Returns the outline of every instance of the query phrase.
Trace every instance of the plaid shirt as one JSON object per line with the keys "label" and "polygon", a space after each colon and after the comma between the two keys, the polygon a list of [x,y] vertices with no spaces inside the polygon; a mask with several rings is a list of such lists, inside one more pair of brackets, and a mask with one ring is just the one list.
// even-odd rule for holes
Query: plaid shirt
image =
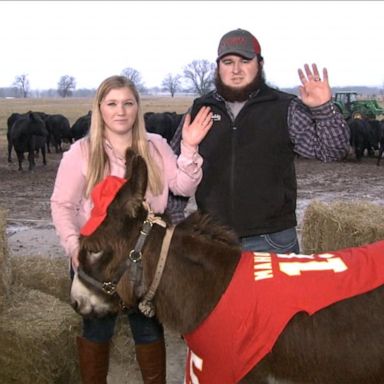
{"label": "plaid shirt", "polygon": [[[288,127],[291,140],[294,145],[294,152],[303,157],[317,159],[324,162],[328,162],[338,160],[345,156],[347,152],[349,144],[349,129],[347,129],[347,123],[341,114],[335,107],[332,100],[316,108],[310,108],[303,104],[300,99],[294,98],[291,102],[288,111]],[[174,224],[176,224],[185,218],[184,210],[188,202],[188,198],[174,195],[170,192],[168,200],[167,212]],[[177,156],[180,152],[180,145],[182,129],[184,118],[175,133],[170,144]],[[226,102],[219,94],[215,93],[214,97],[218,100]],[[227,109],[228,113],[233,119],[233,116],[228,106]]]}

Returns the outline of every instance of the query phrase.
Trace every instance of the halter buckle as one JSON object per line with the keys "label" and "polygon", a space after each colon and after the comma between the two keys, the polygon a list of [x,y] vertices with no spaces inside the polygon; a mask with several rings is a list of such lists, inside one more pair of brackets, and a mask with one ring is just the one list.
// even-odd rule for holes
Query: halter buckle
{"label": "halter buckle", "polygon": [[153,222],[147,218],[143,223],[143,226],[141,231],[139,232],[143,235],[148,235],[152,228],[153,224]]}
{"label": "halter buckle", "polygon": [[105,293],[111,296],[115,294],[116,292],[116,285],[114,283],[110,282],[105,282],[102,284],[102,288]]}
{"label": "halter buckle", "polygon": [[136,263],[140,261],[142,257],[142,255],[141,251],[137,251],[134,249],[129,252],[129,260],[133,262],[134,263]]}

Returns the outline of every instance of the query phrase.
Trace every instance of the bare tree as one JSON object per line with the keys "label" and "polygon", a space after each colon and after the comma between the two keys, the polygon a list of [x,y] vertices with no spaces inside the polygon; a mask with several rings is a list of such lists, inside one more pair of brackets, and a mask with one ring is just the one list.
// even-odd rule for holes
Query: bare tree
{"label": "bare tree", "polygon": [[166,76],[162,82],[162,86],[164,90],[168,91],[171,95],[171,97],[174,97],[175,93],[179,90],[181,85],[181,80],[180,82],[181,76],[179,75],[173,75],[169,73]]}
{"label": "bare tree", "polygon": [[13,84],[18,90],[24,99],[25,98],[28,96],[30,89],[30,84],[27,76],[29,75],[25,74],[22,74],[20,75],[15,77],[15,80]]}
{"label": "bare tree", "polygon": [[72,93],[76,87],[76,82],[74,76],[65,75],[60,77],[60,81],[59,79],[57,91],[59,95],[60,96],[64,98],[69,97],[73,94]]}
{"label": "bare tree", "polygon": [[142,79],[141,75],[139,71],[133,68],[129,67],[122,69],[121,75],[125,76],[126,77],[134,83],[139,92],[141,92],[145,91],[145,87],[143,82]]}
{"label": "bare tree", "polygon": [[194,60],[184,68],[184,77],[191,81],[193,86],[193,90],[199,95],[203,95],[207,93],[212,89],[214,81],[215,64],[211,63],[206,60]]}

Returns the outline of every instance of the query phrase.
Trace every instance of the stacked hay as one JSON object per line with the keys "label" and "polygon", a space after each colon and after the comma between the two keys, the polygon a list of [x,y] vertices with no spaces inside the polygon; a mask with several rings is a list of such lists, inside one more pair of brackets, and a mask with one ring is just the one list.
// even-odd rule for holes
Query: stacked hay
{"label": "stacked hay", "polygon": [[8,249],[6,241],[6,229],[5,212],[0,210],[0,338],[1,342],[0,365],[0,383],[47,384],[74,384],[79,383],[79,373],[75,337],[80,333],[81,319],[68,304],[69,288],[68,261],[61,259],[47,259],[32,257],[8,257]]}
{"label": "stacked hay", "polygon": [[346,202],[336,201],[332,203],[324,203],[317,201],[312,202],[307,208],[304,213],[301,231],[301,243],[302,253],[307,254],[329,251],[345,248],[358,246],[379,240],[384,239],[384,206],[364,201],[355,200],[355,201]]}
{"label": "stacked hay", "polygon": [[0,335],[1,343],[0,366],[0,383],[47,384],[75,384],[79,382],[79,375],[77,363],[77,355],[75,343],[75,337],[80,331],[80,321],[79,317],[68,304],[64,303],[60,300],[37,290],[28,289],[22,286],[13,285],[11,289],[11,298],[10,303],[0,316]]}
{"label": "stacked hay", "polygon": [[38,290],[51,295],[65,302],[69,302],[71,282],[69,272],[69,263],[68,258],[64,257],[54,258],[50,258],[42,256],[32,256],[28,257],[20,256],[14,256],[11,258],[12,274],[12,280],[13,284],[22,284],[24,287]]}
{"label": "stacked hay", "polygon": [[5,211],[0,209],[0,312],[5,306],[8,299],[8,294],[11,278],[11,270],[8,255],[8,251],[6,239],[6,224],[5,215],[6,217]]}
{"label": "stacked hay", "polygon": [[[7,255],[5,213],[0,211],[0,338],[1,342],[0,365],[0,383],[47,384],[76,384],[80,382],[77,350],[75,341],[77,336],[81,334],[82,322],[81,318],[69,305],[70,290],[69,263],[67,257],[52,258],[39,255],[21,256]],[[131,382],[133,372],[139,382],[141,377],[135,358],[134,345],[126,316],[120,316],[117,323],[115,335],[112,341],[109,381],[114,382]],[[129,367],[136,367],[132,371]]]}

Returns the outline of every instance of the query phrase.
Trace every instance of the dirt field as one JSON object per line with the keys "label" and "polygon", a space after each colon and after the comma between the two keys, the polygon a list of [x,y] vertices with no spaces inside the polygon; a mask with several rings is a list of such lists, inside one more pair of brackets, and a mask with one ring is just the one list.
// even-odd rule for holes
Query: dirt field
{"label": "dirt field", "polygon": [[[54,256],[56,254],[62,254],[61,248],[56,244],[51,244],[43,239],[43,235],[36,236],[36,243],[23,244],[12,240],[18,233],[32,229],[39,229],[42,234],[52,229],[50,214],[49,201],[58,165],[62,154],[48,153],[48,165],[42,166],[41,159],[37,159],[37,165],[34,171],[18,171],[16,162],[8,164],[6,159],[5,148],[0,146],[0,205],[8,210],[8,225],[9,239],[13,252],[26,253],[31,252],[33,247],[37,247],[38,253]],[[305,208],[311,200],[316,199],[324,201],[361,199],[384,204],[383,180],[384,172],[384,163],[381,167],[376,166],[376,159],[366,157],[358,164],[351,155],[347,160],[330,163],[322,163],[316,160],[296,159],[296,168],[298,183],[298,194],[297,211],[299,226]]]}
{"label": "dirt field", "polygon": [[[61,154],[48,154],[48,164],[44,167],[39,157],[35,171],[17,171],[17,162],[7,164],[5,145],[0,145],[0,206],[8,210],[8,223],[7,230],[9,247],[11,255],[29,256],[38,255],[53,257],[64,256],[53,229],[50,216],[49,200]],[[384,172],[384,164],[380,167],[376,166],[375,159],[365,157],[361,163],[355,162],[352,157],[344,161],[325,164],[314,160],[296,159],[296,165],[298,180],[298,212],[299,226],[305,208],[311,200],[316,199],[323,201],[361,199],[384,204],[384,197],[382,183]],[[168,332],[167,337],[168,370],[169,384],[181,384],[185,349],[179,336]],[[141,383],[140,376],[136,365],[132,364],[128,367],[113,363],[110,380],[111,384],[120,384],[127,383],[132,384]]]}

